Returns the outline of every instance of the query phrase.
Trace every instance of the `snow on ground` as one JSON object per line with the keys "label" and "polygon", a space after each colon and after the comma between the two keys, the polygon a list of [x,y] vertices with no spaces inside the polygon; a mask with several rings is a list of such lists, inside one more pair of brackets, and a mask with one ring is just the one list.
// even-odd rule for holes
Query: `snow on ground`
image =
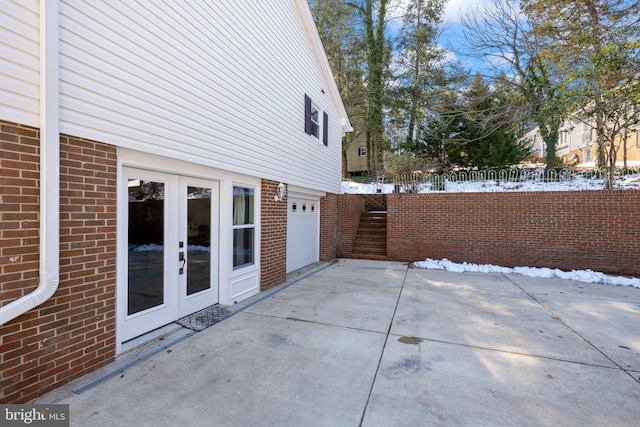
{"label": "snow on ground", "polygon": [[515,273],[530,277],[551,278],[555,277],[585,283],[597,283],[618,286],[628,286],[640,288],[640,278],[632,278],[620,276],[612,276],[590,270],[573,270],[569,272],[556,269],[528,267],[517,267],[511,268],[492,265],[488,264],[458,263],[452,262],[445,258],[441,260],[435,260],[428,258],[424,261],[414,262],[414,268],[435,269],[463,273],[463,272],[498,273]]}
{"label": "snow on ground", "polygon": [[[529,192],[534,191],[567,191],[600,190],[604,189],[604,179],[588,178],[577,176],[570,180],[547,183],[533,180],[525,181],[501,181],[489,180],[467,181],[445,181],[444,192],[494,192],[517,191]],[[375,194],[379,188],[381,193],[388,194],[394,191],[394,184],[383,184],[379,186],[375,182],[369,183],[361,183],[350,181],[342,181],[342,194]],[[640,189],[640,173],[616,177],[615,189]],[[431,183],[418,183],[418,193],[435,192]],[[405,192],[402,187],[400,192]]]}

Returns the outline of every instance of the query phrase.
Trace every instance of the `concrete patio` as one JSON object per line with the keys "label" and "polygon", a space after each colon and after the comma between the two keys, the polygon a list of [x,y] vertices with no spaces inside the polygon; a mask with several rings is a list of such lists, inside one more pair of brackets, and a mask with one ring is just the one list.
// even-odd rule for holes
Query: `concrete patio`
{"label": "concrete patio", "polygon": [[[40,398],[33,403],[69,403],[72,426],[352,426],[467,425],[640,426],[640,289],[578,283],[559,279],[536,279],[518,275],[462,273],[414,269],[407,263],[341,259],[320,270],[230,308],[237,314],[197,334],[179,329],[163,339],[126,354],[111,365]],[[90,384],[81,394],[71,392]]]}

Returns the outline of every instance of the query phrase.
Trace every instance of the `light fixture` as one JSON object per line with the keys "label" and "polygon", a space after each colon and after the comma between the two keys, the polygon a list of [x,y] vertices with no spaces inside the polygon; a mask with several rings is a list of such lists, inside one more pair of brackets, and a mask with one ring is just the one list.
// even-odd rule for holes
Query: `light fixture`
{"label": "light fixture", "polygon": [[279,202],[283,201],[286,194],[286,187],[284,183],[280,182],[277,187],[276,193],[274,196],[274,200],[275,202]]}

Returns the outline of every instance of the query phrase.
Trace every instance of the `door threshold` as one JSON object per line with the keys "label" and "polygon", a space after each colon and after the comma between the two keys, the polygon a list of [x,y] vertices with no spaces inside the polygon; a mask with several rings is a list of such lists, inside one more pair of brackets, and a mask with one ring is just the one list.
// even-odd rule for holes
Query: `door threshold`
{"label": "door threshold", "polygon": [[192,332],[176,323],[171,323],[122,343],[121,347],[121,351],[118,357],[153,343],[153,342],[163,340],[167,337],[181,331],[186,332]]}

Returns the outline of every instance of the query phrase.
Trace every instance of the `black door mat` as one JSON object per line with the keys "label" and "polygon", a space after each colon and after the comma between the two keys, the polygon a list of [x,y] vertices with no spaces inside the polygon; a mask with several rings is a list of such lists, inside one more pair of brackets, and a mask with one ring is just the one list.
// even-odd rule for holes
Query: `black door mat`
{"label": "black door mat", "polygon": [[201,331],[229,317],[234,313],[219,305],[215,305],[202,310],[180,319],[176,323],[186,328],[196,331]]}

